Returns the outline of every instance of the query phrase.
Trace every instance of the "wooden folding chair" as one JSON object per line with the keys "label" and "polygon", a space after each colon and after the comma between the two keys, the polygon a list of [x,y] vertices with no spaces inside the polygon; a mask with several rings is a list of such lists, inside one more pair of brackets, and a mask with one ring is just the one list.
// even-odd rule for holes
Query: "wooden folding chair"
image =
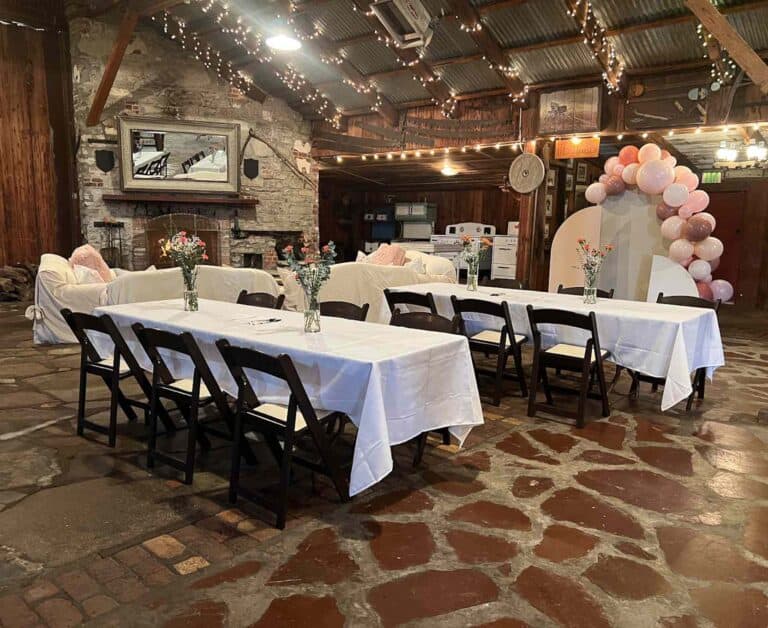
{"label": "wooden folding chair", "polygon": [[[95,316],[90,314],[74,312],[66,308],[61,310],[61,314],[73,332],[81,347],[80,374],[77,419],[77,434],[82,436],[86,428],[108,436],[108,445],[114,448],[116,441],[117,410],[118,404],[131,422],[138,418],[133,408],[140,408],[148,418],[152,388],[146,376],[133,355],[118,328],[108,315]],[[98,375],[111,391],[109,425],[106,427],[85,419],[85,412],[88,374]],[[120,382],[131,377],[136,380],[146,397],[146,401],[127,398],[120,389]],[[114,346],[112,356],[103,356],[96,349],[88,333],[99,333],[110,338]],[[160,417],[168,431],[174,431],[176,427],[164,408]]]}
{"label": "wooden folding chair", "polygon": [[[235,418],[229,493],[229,501],[236,504],[239,488],[241,447],[244,441],[244,431],[256,431],[262,434],[280,468],[278,503],[272,507],[268,506],[276,515],[276,528],[284,529],[287,513],[287,498],[293,463],[330,478],[342,501],[348,501],[348,483],[331,449],[325,425],[344,415],[340,412],[315,410],[309,399],[291,358],[285,354],[273,356],[251,349],[232,346],[224,338],[216,343],[238,386],[238,394]],[[260,402],[247,376],[246,371],[259,373],[281,380],[287,384],[290,394],[287,406]],[[302,456],[296,447],[297,441],[306,435],[310,436],[318,456],[314,459]]]}
{"label": "wooden folding chair", "polygon": [[413,306],[423,308],[427,310],[434,315],[438,314],[434,298],[431,293],[422,294],[408,291],[403,291],[391,290],[385,287],[384,294],[391,313],[394,314],[396,308],[400,305],[412,307]]}
{"label": "wooden folding chair", "polygon": [[[551,368],[577,372],[581,374],[578,405],[576,412],[561,410],[560,414],[576,419],[578,428],[584,427],[585,403],[588,396],[600,399],[602,403],[602,414],[605,418],[610,415],[610,411],[603,367],[603,360],[610,354],[600,348],[595,315],[593,311],[586,315],[555,309],[535,309],[529,304],[527,308],[534,344],[534,358],[528,409],[528,416],[534,417],[538,408],[552,413],[554,406],[546,369]],[[584,330],[590,333],[585,346],[560,343],[546,349],[542,347],[542,336],[539,325],[553,325]],[[547,405],[537,403],[536,399],[539,381],[543,383]],[[596,375],[600,394],[595,396],[590,393],[590,385]],[[569,389],[563,389],[568,392],[576,392]]]}
{"label": "wooden folding chair", "polygon": [[[528,341],[527,336],[515,333],[508,302],[495,303],[479,299],[460,299],[452,295],[451,300],[455,314],[459,316],[461,333],[469,339],[470,349],[487,355],[493,354],[498,357],[495,371],[475,367],[476,374],[490,375],[495,379],[495,387],[493,401],[494,405],[500,405],[502,386],[507,362],[511,354],[515,367],[515,374],[511,377],[519,383],[522,397],[527,397],[528,393],[522,361],[521,346]],[[495,318],[501,327],[500,331],[493,329],[486,329],[473,333],[468,332],[466,315],[480,315]]]}
{"label": "wooden folding chair", "polygon": [[320,304],[320,309],[321,315],[326,316],[342,318],[350,320],[365,321],[370,305],[366,303],[361,306],[351,303],[343,301],[327,301]]}
{"label": "wooden folding chair", "polygon": [[285,294],[281,294],[277,296],[267,293],[261,292],[249,293],[245,290],[243,290],[238,294],[237,303],[238,304],[281,310],[285,300]]}
{"label": "wooden folding chair", "polygon": [[[557,294],[563,294],[583,296],[584,286],[565,287],[560,283],[557,290]],[[596,291],[596,296],[600,298],[613,299],[615,289],[611,289],[608,291],[597,288]]]}

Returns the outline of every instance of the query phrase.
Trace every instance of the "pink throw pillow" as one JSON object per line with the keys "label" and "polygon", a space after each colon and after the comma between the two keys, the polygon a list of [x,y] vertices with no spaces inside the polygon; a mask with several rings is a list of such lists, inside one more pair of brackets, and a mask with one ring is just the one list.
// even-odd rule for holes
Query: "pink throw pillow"
{"label": "pink throw pillow", "polygon": [[384,265],[403,266],[405,262],[405,250],[398,246],[392,246],[385,243],[380,246],[374,253],[369,256],[369,263],[377,265]]}
{"label": "pink throw pillow", "polygon": [[99,252],[91,244],[86,244],[75,249],[69,259],[70,266],[73,268],[77,265],[86,267],[96,271],[106,283],[112,281],[112,276],[109,268]]}

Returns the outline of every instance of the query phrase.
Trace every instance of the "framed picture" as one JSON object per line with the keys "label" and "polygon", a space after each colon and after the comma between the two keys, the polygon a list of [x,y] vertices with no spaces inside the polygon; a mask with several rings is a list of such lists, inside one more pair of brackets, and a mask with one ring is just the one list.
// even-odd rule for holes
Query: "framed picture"
{"label": "framed picture", "polygon": [[569,193],[573,190],[574,186],[574,177],[572,173],[567,173],[566,175],[565,184],[565,188],[567,193]]}
{"label": "framed picture", "polygon": [[547,187],[555,187],[556,183],[556,171],[553,169],[551,169],[547,171],[546,179],[546,183]]}
{"label": "framed picture", "polygon": [[544,238],[545,240],[549,240],[550,234],[550,227],[549,223],[545,223],[544,228]]}
{"label": "framed picture", "polygon": [[587,168],[587,164],[583,162],[580,162],[577,167],[576,182],[579,183],[587,183],[587,174],[588,170]]}
{"label": "framed picture", "polygon": [[551,217],[553,213],[554,199],[553,194],[549,193],[545,196],[545,217]]}
{"label": "framed picture", "polygon": [[557,133],[561,134],[592,132],[600,130],[601,86],[589,87],[555,91],[542,93],[539,100],[539,134]]}

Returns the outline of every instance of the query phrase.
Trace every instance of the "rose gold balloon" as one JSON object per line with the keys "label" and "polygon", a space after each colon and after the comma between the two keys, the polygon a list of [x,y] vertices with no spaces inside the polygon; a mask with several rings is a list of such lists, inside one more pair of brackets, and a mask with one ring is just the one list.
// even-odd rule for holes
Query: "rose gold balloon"
{"label": "rose gold balloon", "polygon": [[695,262],[695,258],[696,257],[692,256],[680,262],[680,263],[683,267],[687,269],[694,260]]}
{"label": "rose gold balloon", "polygon": [[662,153],[660,148],[655,144],[649,143],[641,147],[638,153],[638,159],[641,165],[650,161],[661,160]]}
{"label": "rose gold balloon", "polygon": [[699,179],[697,175],[691,172],[688,172],[676,178],[676,183],[679,183],[685,185],[689,192],[693,192],[697,188],[699,184]]}
{"label": "rose gold balloon", "polygon": [[706,299],[711,301],[714,300],[712,290],[710,284],[702,282],[697,282],[696,285],[698,292],[700,298]]}
{"label": "rose gold balloon", "polygon": [[712,226],[712,230],[714,231],[716,227],[716,220],[714,216],[710,213],[706,212],[701,212],[697,214],[698,219],[699,218],[703,218],[707,220]]}
{"label": "rose gold balloon", "polygon": [[620,163],[626,166],[630,164],[638,162],[638,156],[639,150],[636,146],[630,145],[622,148],[619,152],[619,159]]}
{"label": "rose gold balloon", "polygon": [[615,166],[612,173],[613,175],[621,177],[622,174],[625,167],[623,164],[619,163],[615,165]]}
{"label": "rose gold balloon", "polygon": [[687,220],[684,236],[689,240],[693,242],[699,242],[709,237],[712,232],[712,227],[710,222],[698,215],[695,215]]}
{"label": "rose gold balloon", "polygon": [[636,163],[630,163],[624,167],[621,176],[626,185],[636,185],[637,181],[637,173],[640,167],[640,165]]}
{"label": "rose gold balloon", "polygon": [[608,195],[618,195],[624,192],[625,188],[625,185],[621,177],[615,175],[611,175],[605,184],[606,190]]}
{"label": "rose gold balloon", "polygon": [[637,173],[637,184],[641,191],[651,195],[660,195],[674,180],[674,170],[662,161],[657,159],[645,162],[640,167]]}
{"label": "rose gold balloon", "polygon": [[668,206],[664,203],[657,204],[656,214],[659,219],[663,221],[672,216],[675,216],[677,213],[677,208]]}
{"label": "rose gold balloon", "polygon": [[601,174],[598,180],[599,182],[604,184],[607,182],[609,175],[605,174]]}
{"label": "rose gold balloon", "polygon": [[686,220],[690,218],[694,215],[694,210],[689,204],[685,204],[678,208],[678,215],[682,218]]}

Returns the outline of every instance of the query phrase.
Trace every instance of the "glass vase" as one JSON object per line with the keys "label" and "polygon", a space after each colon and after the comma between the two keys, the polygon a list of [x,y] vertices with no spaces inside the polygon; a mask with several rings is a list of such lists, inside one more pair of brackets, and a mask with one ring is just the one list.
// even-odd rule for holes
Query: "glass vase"
{"label": "glass vase", "polygon": [[197,266],[191,269],[182,269],[182,271],[184,282],[184,311],[196,312],[199,308],[198,293],[196,285],[197,279]]}
{"label": "glass vase", "polygon": [[584,279],[583,296],[583,302],[586,304],[596,304],[597,300],[597,284],[598,274],[585,273]]}
{"label": "glass vase", "polygon": [[478,289],[479,261],[480,260],[467,260],[467,291],[477,291]]}
{"label": "glass vase", "polygon": [[304,316],[304,333],[316,333],[321,331],[320,318],[320,310],[318,300],[318,292],[310,289],[305,289],[304,292],[305,301]]}

